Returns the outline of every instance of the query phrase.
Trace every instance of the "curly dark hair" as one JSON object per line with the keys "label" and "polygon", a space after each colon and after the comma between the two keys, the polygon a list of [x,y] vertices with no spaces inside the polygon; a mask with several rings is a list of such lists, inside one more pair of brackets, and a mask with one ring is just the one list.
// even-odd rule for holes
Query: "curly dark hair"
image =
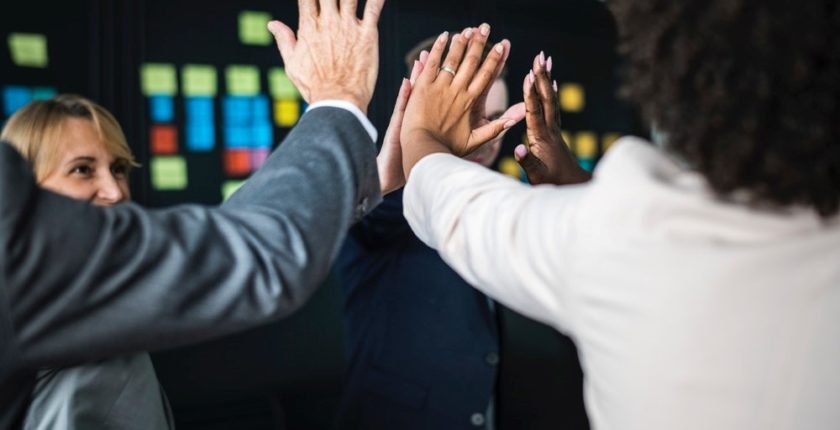
{"label": "curly dark hair", "polygon": [[620,49],[626,60],[625,79],[622,95],[640,106],[644,117],[666,133],[668,150],[679,156],[706,177],[711,187],[724,199],[744,190],[755,206],[779,208],[801,206],[812,208],[824,218],[840,212],[840,0],[810,0],[795,2],[784,0],[611,0],[610,7],[615,14],[621,40]]}

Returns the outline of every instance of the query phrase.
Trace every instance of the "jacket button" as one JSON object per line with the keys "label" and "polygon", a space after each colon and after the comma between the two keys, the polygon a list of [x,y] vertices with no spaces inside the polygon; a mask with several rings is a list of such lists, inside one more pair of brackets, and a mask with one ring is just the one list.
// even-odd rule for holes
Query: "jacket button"
{"label": "jacket button", "polygon": [[485,418],[483,414],[479,413],[475,413],[471,416],[470,420],[472,425],[476,427],[480,427],[484,425],[485,423]]}
{"label": "jacket button", "polygon": [[497,366],[499,363],[500,359],[498,354],[494,352],[489,352],[485,357],[485,361],[488,365],[493,366]]}

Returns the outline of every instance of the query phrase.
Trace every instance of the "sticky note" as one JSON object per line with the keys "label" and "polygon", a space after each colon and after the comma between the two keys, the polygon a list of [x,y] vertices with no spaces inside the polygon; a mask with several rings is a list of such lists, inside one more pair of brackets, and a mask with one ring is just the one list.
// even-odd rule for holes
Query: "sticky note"
{"label": "sticky note", "polygon": [[273,37],[267,29],[268,22],[272,19],[270,14],[265,12],[249,11],[244,11],[239,14],[238,20],[239,22],[239,36],[241,43],[248,45],[259,45],[263,46],[271,44]]}
{"label": "sticky note", "polygon": [[22,67],[43,68],[47,67],[49,61],[48,57],[47,40],[46,36],[42,34],[24,33],[11,33],[7,38],[12,61],[16,65]]}
{"label": "sticky note", "polygon": [[621,137],[621,133],[607,133],[602,136],[602,152],[605,153],[609,150],[616,141]]}
{"label": "sticky note", "polygon": [[273,99],[289,99],[296,100],[300,98],[300,93],[296,87],[287,75],[284,68],[273,68],[269,70],[268,80],[269,78],[269,90]]}
{"label": "sticky note", "polygon": [[217,93],[217,73],[215,67],[207,65],[200,65],[191,64],[183,66],[181,74],[182,92],[186,97],[201,96],[215,97]]}
{"label": "sticky note", "polygon": [[223,131],[225,140],[225,147],[232,149],[241,149],[250,147],[252,138],[252,131],[250,126],[225,126]]}
{"label": "sticky note", "polygon": [[174,126],[168,125],[153,125],[150,130],[150,149],[152,154],[157,155],[173,155],[178,153],[178,141],[177,130]]}
{"label": "sticky note", "polygon": [[275,102],[274,120],[277,126],[286,128],[294,126],[298,121],[300,117],[300,103],[295,100],[279,100]]}
{"label": "sticky note", "polygon": [[504,174],[515,178],[519,179],[521,175],[521,168],[518,162],[512,157],[503,157],[499,162],[499,171]]}
{"label": "sticky note", "polygon": [[578,159],[578,162],[581,167],[585,170],[591,172],[594,170],[595,165],[595,161],[594,159],[590,159],[582,158],[583,159]]}
{"label": "sticky note", "polygon": [[268,158],[271,152],[269,148],[259,148],[251,151],[251,159],[252,169],[255,171],[259,169],[264,165]]}
{"label": "sticky note", "polygon": [[231,180],[223,182],[221,190],[223,202],[227,200],[237,191],[245,184],[245,181],[239,180]]}
{"label": "sticky note", "polygon": [[271,148],[273,141],[273,128],[270,123],[266,122],[256,124],[252,128],[252,139],[251,146],[254,148]]}
{"label": "sticky note", "polygon": [[596,134],[591,132],[580,132],[575,135],[574,151],[577,157],[593,159],[597,157],[598,153],[598,142]]}
{"label": "sticky note", "polygon": [[585,107],[585,92],[583,87],[578,84],[568,83],[562,85],[559,90],[559,96],[561,108],[563,111],[570,112],[581,112]]}
{"label": "sticky note", "polygon": [[186,146],[189,151],[202,152],[212,151],[215,146],[215,126],[210,122],[209,124],[187,124],[186,129]]}
{"label": "sticky note", "polygon": [[182,190],[186,188],[188,183],[187,174],[187,166],[184,158],[177,156],[164,156],[160,157],[152,157],[151,162],[151,168],[152,186],[157,190],[165,191]]}
{"label": "sticky note", "polygon": [[4,113],[7,118],[12,115],[17,111],[32,101],[33,97],[32,92],[29,88],[21,86],[6,86],[3,90],[3,95]]}
{"label": "sticky note", "polygon": [[156,95],[149,98],[150,118],[153,122],[161,123],[174,122],[174,99],[172,96]]}
{"label": "sticky note", "polygon": [[226,96],[223,100],[223,114],[225,126],[234,126],[247,125],[251,123],[253,103],[249,97],[233,96]]}
{"label": "sticky note", "polygon": [[235,65],[226,67],[226,78],[227,92],[232,95],[239,96],[256,96],[261,90],[259,69],[255,66]]}
{"label": "sticky note", "polygon": [[32,100],[49,100],[55,97],[57,93],[56,89],[51,87],[33,87],[32,90]]}
{"label": "sticky note", "polygon": [[173,96],[177,94],[177,80],[175,67],[170,64],[147,63],[141,66],[141,89],[143,94],[148,97],[156,95],[164,95]]}
{"label": "sticky note", "polygon": [[227,175],[234,177],[245,176],[249,174],[253,171],[252,166],[252,155],[249,149],[227,149],[224,153],[224,170]]}
{"label": "sticky note", "polygon": [[213,98],[201,96],[199,97],[193,96],[191,97],[185,97],[185,112],[186,122],[189,124],[212,125],[214,121],[214,109]]}

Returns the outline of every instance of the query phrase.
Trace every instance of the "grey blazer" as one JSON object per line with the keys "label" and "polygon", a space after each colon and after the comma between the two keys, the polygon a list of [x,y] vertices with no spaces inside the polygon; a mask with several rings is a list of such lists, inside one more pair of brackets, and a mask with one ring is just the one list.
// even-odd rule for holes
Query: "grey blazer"
{"label": "grey blazer", "polygon": [[177,346],[241,330],[284,316],[301,306],[325,277],[349,225],[381,201],[375,162],[375,144],[354,115],[343,109],[321,107],[308,112],[262,169],[221,207],[183,206],[166,210],[146,210],[130,203],[103,210],[37,188],[28,167],[9,145],[0,145],[0,429],[20,426],[20,412],[34,383],[34,369],[67,366],[142,351]]}

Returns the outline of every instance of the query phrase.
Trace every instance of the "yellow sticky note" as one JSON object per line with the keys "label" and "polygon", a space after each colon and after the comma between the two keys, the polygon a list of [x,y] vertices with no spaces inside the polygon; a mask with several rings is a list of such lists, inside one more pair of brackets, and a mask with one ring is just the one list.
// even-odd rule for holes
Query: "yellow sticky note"
{"label": "yellow sticky note", "polygon": [[273,68],[269,70],[269,90],[273,99],[300,99],[300,94],[297,88],[289,78],[283,68]]}
{"label": "yellow sticky note", "polygon": [[583,87],[578,84],[568,83],[561,86],[559,90],[560,105],[562,110],[568,112],[581,112],[585,107],[585,92]]}
{"label": "yellow sticky note", "polygon": [[261,89],[259,69],[255,66],[239,65],[231,65],[226,68],[226,76],[227,92],[232,95],[241,96],[254,96],[259,94]]}
{"label": "yellow sticky note", "polygon": [[300,103],[296,100],[277,100],[274,104],[274,115],[275,123],[280,127],[292,127],[297,123],[300,117]]}
{"label": "yellow sticky note", "polygon": [[617,140],[621,137],[621,133],[605,133],[602,138],[602,149],[605,154]]}
{"label": "yellow sticky note", "polygon": [[156,95],[162,95],[173,96],[177,94],[177,80],[175,67],[171,64],[148,63],[141,66],[141,83],[142,93],[148,97]]}
{"label": "yellow sticky note", "polygon": [[48,59],[47,40],[46,35],[29,33],[11,33],[8,37],[8,41],[9,49],[13,63],[18,66],[24,67],[45,68],[48,64]]}
{"label": "yellow sticky note", "polygon": [[519,179],[521,174],[521,169],[519,163],[512,157],[503,157],[499,162],[499,171],[504,174],[515,178]]}
{"label": "yellow sticky note", "polygon": [[239,38],[242,43],[248,45],[258,45],[263,46],[270,45],[273,40],[273,37],[267,28],[268,22],[272,19],[270,14],[265,12],[249,11],[244,11],[239,14],[238,20],[239,22]]}
{"label": "yellow sticky note", "polygon": [[151,173],[152,185],[155,189],[164,191],[181,190],[186,189],[188,182],[187,171],[187,167],[185,159],[179,156],[167,156],[163,157],[152,157],[151,162]]}
{"label": "yellow sticky note", "polygon": [[574,147],[577,158],[594,159],[598,154],[598,144],[597,135],[592,132],[580,132],[576,134]]}
{"label": "yellow sticky note", "polygon": [[184,95],[189,97],[194,96],[204,96],[215,97],[217,93],[217,75],[216,70],[213,66],[205,65],[197,65],[192,64],[186,65],[182,68],[182,91]]}
{"label": "yellow sticky note", "polygon": [[231,180],[223,182],[222,187],[222,194],[223,202],[227,200],[240,188],[244,185],[245,181],[241,180]]}

